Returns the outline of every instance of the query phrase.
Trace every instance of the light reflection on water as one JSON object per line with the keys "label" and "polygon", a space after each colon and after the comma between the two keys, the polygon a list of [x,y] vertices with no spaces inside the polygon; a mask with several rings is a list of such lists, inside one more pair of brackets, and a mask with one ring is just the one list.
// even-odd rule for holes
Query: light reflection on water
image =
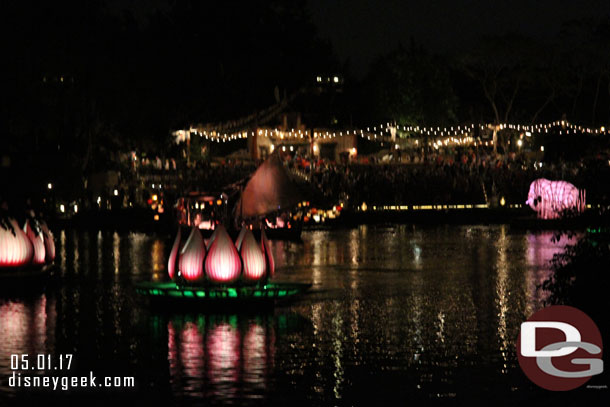
{"label": "light reflection on water", "polygon": [[389,397],[459,397],[473,382],[481,392],[523,387],[516,363],[514,344],[520,323],[542,304],[546,294],[535,289],[550,273],[548,262],[568,241],[551,242],[552,233],[532,234],[512,231],[506,226],[445,226],[426,228],[408,226],[380,227],[363,226],[349,230],[303,232],[303,243],[272,241],[280,280],[312,282],[313,292],[268,314],[212,316],[192,312],[169,315],[150,310],[133,292],[132,282],[163,278],[170,239],[135,233],[60,231],[58,235],[58,263],[61,267],[60,280],[26,294],[4,290],[0,295],[0,399],[17,394],[4,381],[10,373],[10,355],[25,353],[74,353],[81,371],[97,370],[134,375],[142,397],[153,399],[189,399],[221,404],[226,402],[280,404],[296,398],[309,401],[311,405],[348,404],[371,397],[370,388]]}

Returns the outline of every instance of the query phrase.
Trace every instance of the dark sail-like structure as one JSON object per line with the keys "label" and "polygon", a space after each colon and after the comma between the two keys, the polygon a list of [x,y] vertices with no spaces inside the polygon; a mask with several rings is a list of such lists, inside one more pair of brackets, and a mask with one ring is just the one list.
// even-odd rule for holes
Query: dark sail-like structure
{"label": "dark sail-like structure", "polygon": [[237,204],[235,212],[236,217],[244,219],[264,215],[275,211],[288,210],[302,200],[302,195],[296,185],[292,180],[283,165],[277,153],[273,153],[259,167],[254,173],[246,185]]}

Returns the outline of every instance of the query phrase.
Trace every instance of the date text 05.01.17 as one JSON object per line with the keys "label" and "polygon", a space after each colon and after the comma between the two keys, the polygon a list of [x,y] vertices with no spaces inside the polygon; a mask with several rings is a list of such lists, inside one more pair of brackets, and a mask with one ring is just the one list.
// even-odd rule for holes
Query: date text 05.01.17
{"label": "date text 05.01.17", "polygon": [[73,354],[61,354],[57,355],[47,354],[11,354],[11,370],[18,371],[30,371],[34,370],[39,371],[67,370],[71,369]]}

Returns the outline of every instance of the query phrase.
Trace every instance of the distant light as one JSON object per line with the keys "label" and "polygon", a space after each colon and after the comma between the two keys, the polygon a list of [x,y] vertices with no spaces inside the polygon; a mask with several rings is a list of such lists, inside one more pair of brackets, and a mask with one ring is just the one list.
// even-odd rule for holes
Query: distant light
{"label": "distant light", "polygon": [[65,211],[65,207],[62,203],[60,206],[60,210],[63,214]]}
{"label": "distant light", "polygon": [[222,203],[222,200],[218,199],[216,203],[219,207]]}
{"label": "distant light", "polygon": [[525,134],[527,137],[531,137],[532,133],[530,131],[526,131]]}
{"label": "distant light", "polygon": [[157,214],[154,215],[154,220],[157,221],[159,221],[159,215]]}
{"label": "distant light", "polygon": [[354,156],[355,154],[356,156],[357,150],[354,146],[351,150],[351,152]]}
{"label": "distant light", "polygon": [[319,76],[316,78],[317,82],[321,82],[322,80],[323,79]]}
{"label": "distant light", "polygon": [[503,206],[505,206],[506,202],[504,197],[501,197],[500,201],[500,205]]}
{"label": "distant light", "polygon": [[272,143],[270,147],[270,152],[273,152],[275,148],[275,147]]}
{"label": "distant light", "polygon": [[155,188],[155,184],[153,182],[152,186],[153,190]]}
{"label": "distant light", "polygon": [[47,186],[47,187],[50,191],[53,187],[52,183],[48,183]]}
{"label": "distant light", "polygon": [[339,81],[339,78],[336,76],[333,77],[333,82],[336,83],[340,82]]}
{"label": "distant light", "polygon": [[520,148],[521,147],[523,143],[521,139],[520,138],[517,142],[517,144]]}
{"label": "distant light", "polygon": [[157,194],[153,194],[152,196],[152,200],[155,201],[159,200],[158,199],[158,198]]}
{"label": "distant light", "polygon": [[101,202],[101,198],[99,195],[97,198],[97,203],[99,206]]}
{"label": "distant light", "polygon": [[541,146],[540,149],[540,151],[544,152],[545,150],[544,151],[544,146]]}
{"label": "distant light", "polygon": [[284,146],[282,146],[282,151],[286,151],[286,147]]}
{"label": "distant light", "polygon": [[367,210],[367,206],[365,202],[363,202],[361,206],[362,211],[366,211]]}
{"label": "distant light", "polygon": [[77,213],[78,211],[78,205],[75,204],[74,207],[74,212]]}
{"label": "distant light", "polygon": [[399,145],[397,144],[395,144],[395,149],[399,149]]}
{"label": "distant light", "polygon": [[118,190],[116,189],[115,188],[113,192],[114,196],[118,196]]}
{"label": "distant light", "polygon": [[293,146],[290,146],[290,150],[292,153],[293,149]]}
{"label": "distant light", "polygon": [[316,152],[318,151],[318,146],[319,145],[315,144],[313,146],[313,151]]}
{"label": "distant light", "polygon": [[605,132],[605,128],[603,125],[600,130],[602,131],[600,132]]}

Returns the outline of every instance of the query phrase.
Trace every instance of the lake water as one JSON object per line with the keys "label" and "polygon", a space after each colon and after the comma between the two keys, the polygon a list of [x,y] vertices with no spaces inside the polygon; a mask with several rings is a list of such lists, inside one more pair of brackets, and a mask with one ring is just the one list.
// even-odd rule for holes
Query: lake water
{"label": "lake water", "polygon": [[[154,310],[134,293],[133,282],[158,278],[164,274],[169,236],[154,236],[138,233],[88,232],[69,230],[56,232],[60,278],[30,290],[4,289],[0,294],[0,405],[83,399],[94,406],[118,400],[159,405],[285,405],[299,401],[311,406],[384,404],[398,400],[399,404],[464,401],[477,397],[511,404],[525,400],[552,401],[524,377],[516,361],[515,343],[520,323],[541,306],[547,294],[535,287],[551,274],[549,261],[568,241],[551,242],[552,233],[512,232],[508,226],[455,226],[419,227],[403,225],[388,227],[362,226],[354,229],[304,232],[301,242],[272,241],[278,280],[312,282],[312,290],[301,298],[260,314],[253,310],[237,314],[207,314],[189,310],[168,313]],[[74,355],[70,371],[32,371],[31,376],[83,375],[135,377],[135,389],[82,389],[69,392],[10,388],[11,355],[40,355]]]}

